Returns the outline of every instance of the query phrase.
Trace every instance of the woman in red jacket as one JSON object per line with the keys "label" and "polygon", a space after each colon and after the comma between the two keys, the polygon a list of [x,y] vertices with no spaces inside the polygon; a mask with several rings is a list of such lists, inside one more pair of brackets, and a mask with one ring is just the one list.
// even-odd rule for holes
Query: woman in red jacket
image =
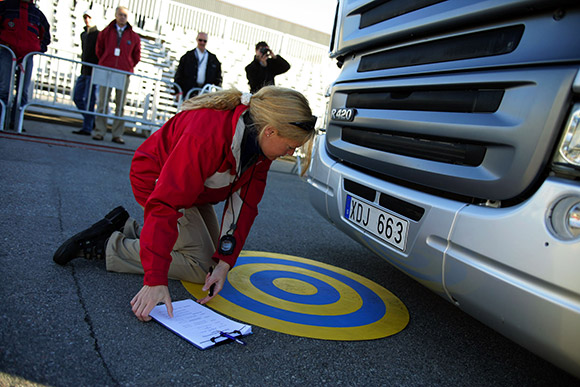
{"label": "woman in red jacket", "polygon": [[[86,257],[105,256],[108,271],[144,274],[144,285],[131,302],[133,311],[140,320],[147,321],[152,308],[160,302],[164,302],[171,316],[172,308],[168,287],[168,278],[204,284],[204,291],[214,287],[213,294],[198,301],[204,303],[210,300],[222,289],[229,269],[234,266],[258,211],[257,206],[264,192],[267,174],[273,159],[290,154],[313,138],[315,121],[307,101],[303,95],[291,89],[269,86],[252,95],[233,90],[201,95],[184,102],[183,110],[147,139],[137,150],[132,162],[130,176],[135,199],[145,208],[143,229],[119,206],[88,229],[67,240],[54,255],[55,262],[64,265],[84,251]],[[226,201],[220,225],[212,205],[221,201]],[[213,273],[209,274],[210,267],[215,266]]]}

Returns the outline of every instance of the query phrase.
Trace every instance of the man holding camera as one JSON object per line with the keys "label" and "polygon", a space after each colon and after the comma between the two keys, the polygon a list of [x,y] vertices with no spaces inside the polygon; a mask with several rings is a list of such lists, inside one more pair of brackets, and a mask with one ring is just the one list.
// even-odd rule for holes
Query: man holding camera
{"label": "man holding camera", "polygon": [[277,75],[287,72],[290,68],[290,64],[279,55],[274,54],[270,49],[267,43],[262,41],[256,44],[255,50],[256,50],[255,58],[245,69],[250,87],[250,92],[253,94],[263,87],[270,85],[275,85],[274,78]]}

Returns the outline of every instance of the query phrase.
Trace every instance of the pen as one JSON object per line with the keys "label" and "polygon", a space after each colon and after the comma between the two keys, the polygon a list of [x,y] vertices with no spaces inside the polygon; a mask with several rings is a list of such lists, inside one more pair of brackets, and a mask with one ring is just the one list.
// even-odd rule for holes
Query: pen
{"label": "pen", "polygon": [[220,331],[220,335],[236,342],[242,345],[246,345],[246,343],[240,339],[229,334],[225,332]]}
{"label": "pen", "polygon": [[[209,293],[208,292],[209,297],[212,297],[213,295],[214,290],[215,286],[215,283],[210,286]],[[213,271],[213,266],[210,266],[209,271],[210,276],[212,275]]]}

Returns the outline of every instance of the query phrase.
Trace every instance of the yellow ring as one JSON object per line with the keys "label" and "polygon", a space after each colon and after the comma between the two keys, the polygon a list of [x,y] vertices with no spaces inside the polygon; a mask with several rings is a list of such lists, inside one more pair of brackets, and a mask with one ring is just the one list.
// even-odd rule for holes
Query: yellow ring
{"label": "yellow ring", "polygon": [[[404,304],[391,292],[379,285],[359,275],[334,266],[298,257],[273,253],[250,251],[243,251],[240,255],[240,261],[245,257],[265,257],[304,263],[338,273],[358,282],[372,291],[383,301],[386,308],[385,314],[375,322],[366,325],[349,327],[322,327],[285,321],[257,313],[241,306],[237,305],[218,295],[211,301],[207,305],[215,310],[240,321],[272,330],[293,335],[318,339],[351,341],[356,340],[368,340],[382,338],[398,333],[405,328],[409,321],[409,313]],[[319,273],[302,268],[296,267],[295,272],[299,270],[303,273],[327,282],[337,289],[341,289],[341,297],[339,302],[327,305],[304,305],[281,300],[266,294],[252,286],[254,292],[255,300],[270,305],[275,302],[274,307],[305,313],[321,315],[320,310],[326,310],[323,316],[347,314],[359,308],[362,298],[353,289],[337,280]],[[240,281],[249,283],[247,275],[249,270],[243,266],[261,266],[271,270],[272,266],[282,266],[284,270],[292,271],[291,267],[286,265],[258,264],[244,264],[231,270],[228,277],[229,283],[241,292],[245,289],[245,285],[239,285]],[[203,285],[190,283],[182,281],[186,289],[198,299],[207,296],[201,289]],[[254,273],[258,269],[254,267]],[[343,289],[347,294],[343,295]]]}

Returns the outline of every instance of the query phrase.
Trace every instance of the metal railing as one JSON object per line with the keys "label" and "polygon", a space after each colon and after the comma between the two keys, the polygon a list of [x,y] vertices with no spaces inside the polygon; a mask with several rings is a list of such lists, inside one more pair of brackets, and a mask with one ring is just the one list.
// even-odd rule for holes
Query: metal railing
{"label": "metal railing", "polygon": [[[21,101],[23,79],[21,78],[18,94],[14,104],[17,114],[15,125],[17,132],[22,132],[22,121],[25,111],[38,111],[48,114],[54,110],[59,111],[61,116],[68,116],[82,119],[81,114],[87,114],[125,122],[125,130],[129,129],[140,134],[148,134],[156,130],[178,111],[182,101],[182,93],[180,87],[175,83],[158,78],[137,74],[61,57],[35,52],[27,55],[22,63],[27,63],[27,57],[34,55],[35,63],[31,80],[28,103],[22,106]],[[82,65],[94,68],[89,90],[95,85],[101,86],[101,91],[114,88],[123,90],[126,94],[126,101],[123,107],[123,115],[109,114],[110,109],[99,113],[102,107],[97,107],[96,111],[78,109],[73,103],[73,90]],[[108,102],[109,107],[115,104],[112,98]],[[24,73],[26,68],[19,70]],[[174,90],[179,91],[176,95]]]}
{"label": "metal railing", "polygon": [[10,71],[6,72],[3,71],[0,75],[2,77],[7,77],[8,85],[6,101],[0,100],[0,131],[5,129],[6,118],[11,110],[13,102],[14,96],[14,92],[15,74],[17,61],[14,53],[9,47],[4,45],[0,45],[0,55],[4,55],[7,53],[12,57],[11,62]]}
{"label": "metal railing", "polygon": [[193,88],[189,90],[186,94],[185,98],[183,98],[183,101],[187,100],[192,97],[199,95],[213,92],[217,91],[222,90],[222,88],[218,86],[211,84],[206,84],[201,88]]}

